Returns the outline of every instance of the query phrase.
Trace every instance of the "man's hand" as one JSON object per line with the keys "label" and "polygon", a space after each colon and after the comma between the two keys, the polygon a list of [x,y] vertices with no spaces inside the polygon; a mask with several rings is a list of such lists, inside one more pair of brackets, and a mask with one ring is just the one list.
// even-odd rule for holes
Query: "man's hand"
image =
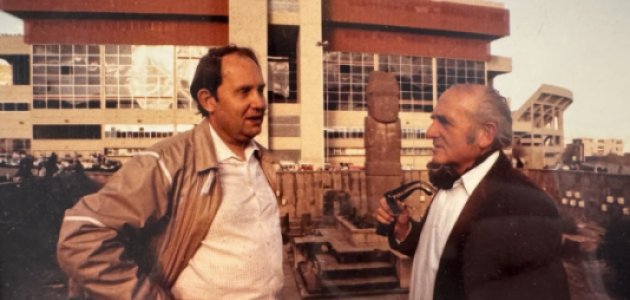
{"label": "man's hand", "polygon": [[387,203],[386,199],[384,197],[380,199],[380,206],[375,213],[374,216],[378,222],[385,224],[389,224],[395,220],[396,218],[396,222],[394,228],[394,233],[397,240],[401,241],[405,239],[408,233],[409,229],[409,211],[404,203],[397,201],[398,206],[401,208],[401,213],[395,218]]}

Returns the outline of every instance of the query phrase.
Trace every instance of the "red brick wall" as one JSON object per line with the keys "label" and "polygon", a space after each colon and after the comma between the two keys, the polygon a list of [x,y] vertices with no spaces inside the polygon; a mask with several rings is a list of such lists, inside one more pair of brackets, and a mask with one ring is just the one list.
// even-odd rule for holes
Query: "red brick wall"
{"label": "red brick wall", "polygon": [[495,38],[509,35],[509,11],[505,9],[444,2],[436,2],[424,0],[323,0],[323,20],[346,23],[383,25],[432,30],[477,34]]}
{"label": "red brick wall", "polygon": [[101,13],[129,13],[152,14],[168,14],[201,15],[228,16],[229,0],[180,0],[176,1],[168,0],[98,0],[91,1],[81,0],[2,0],[0,3],[0,9],[10,12],[78,12]]}
{"label": "red brick wall", "polygon": [[359,52],[394,54],[447,58],[490,61],[490,42],[485,40],[458,38],[432,35],[392,32],[375,31],[344,28],[330,28],[324,32],[324,39],[328,41],[329,45],[325,50],[332,51]]}
{"label": "red brick wall", "polygon": [[149,45],[199,45],[204,46],[228,44],[228,36],[229,32],[227,23],[200,22],[188,21],[163,21],[141,20],[73,20],[37,19],[25,21],[25,43],[32,44],[126,44]]}

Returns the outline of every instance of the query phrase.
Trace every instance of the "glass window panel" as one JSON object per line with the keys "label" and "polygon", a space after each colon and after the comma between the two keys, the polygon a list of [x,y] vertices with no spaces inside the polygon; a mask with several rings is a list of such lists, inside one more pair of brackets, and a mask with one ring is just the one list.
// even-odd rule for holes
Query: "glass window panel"
{"label": "glass window panel", "polygon": [[46,47],[43,45],[33,45],[33,54],[38,54],[36,55],[45,54],[46,51]]}
{"label": "glass window panel", "polygon": [[74,86],[74,91],[75,95],[86,95],[87,93],[87,86]]}
{"label": "glass window panel", "polygon": [[87,57],[83,55],[75,55],[73,61],[75,65],[86,65],[87,63]]}
{"label": "glass window panel", "polygon": [[60,60],[58,56],[46,56],[46,64],[49,65],[58,65],[60,64]]}
{"label": "glass window panel", "polygon": [[74,76],[74,84],[77,85],[87,85],[87,77],[83,76]]}
{"label": "glass window panel", "polygon": [[97,45],[89,45],[88,48],[88,53],[92,55],[96,55],[100,54],[100,47]]}
{"label": "glass window panel", "polygon": [[50,96],[58,96],[60,94],[61,88],[57,85],[58,86],[49,85],[47,88],[47,94]]}
{"label": "glass window panel", "polygon": [[132,65],[132,60],[131,56],[120,56],[119,59],[119,64],[122,65]]}
{"label": "glass window panel", "polygon": [[89,76],[91,77],[88,77],[88,84],[91,85],[99,85],[100,83],[100,77],[93,76]]}
{"label": "glass window panel", "polygon": [[20,111],[27,111],[29,110],[29,106],[28,103],[17,103],[16,105],[17,109],[15,110]]}
{"label": "glass window panel", "polygon": [[58,54],[60,50],[60,49],[59,45],[46,45],[46,53],[49,54]]}
{"label": "glass window panel", "polygon": [[105,84],[108,85],[117,85],[118,83],[118,77],[108,76],[106,77],[105,78]]}
{"label": "glass window panel", "polygon": [[60,84],[63,85],[73,85],[74,83],[73,77],[71,76],[61,76],[61,79]]}
{"label": "glass window panel", "polygon": [[119,48],[119,53],[122,54],[132,54],[132,46],[130,45],[120,45]]}
{"label": "glass window panel", "polygon": [[100,93],[100,86],[88,86],[88,94],[93,95],[99,95]]}
{"label": "glass window panel", "polygon": [[105,45],[105,53],[108,54],[118,54],[118,46],[114,45]]}
{"label": "glass window panel", "polygon": [[100,99],[90,99],[88,103],[88,108],[93,109],[100,109]]}
{"label": "glass window panel", "polygon": [[45,65],[46,63],[46,58],[42,56],[33,56],[33,64],[36,65]]}
{"label": "glass window panel", "polygon": [[33,76],[33,85],[45,85],[46,83],[46,77],[42,76]]}
{"label": "glass window panel", "polygon": [[45,95],[47,90],[46,86],[33,86],[33,94],[40,95]]}
{"label": "glass window panel", "polygon": [[49,75],[59,75],[60,73],[60,67],[56,66],[48,66],[46,69],[46,73]]}
{"label": "glass window panel", "polygon": [[119,108],[124,109],[128,109],[132,108],[132,100],[128,99],[120,99],[119,104]]}
{"label": "glass window panel", "polygon": [[117,65],[118,63],[118,57],[116,56],[107,56],[106,55],[105,60],[106,65]]}
{"label": "glass window panel", "polygon": [[7,111],[15,111],[16,109],[16,104],[14,103],[2,103],[3,108],[2,109],[2,110]]}
{"label": "glass window panel", "polygon": [[113,109],[118,108],[118,100],[116,99],[107,99],[106,102],[106,109]]}
{"label": "glass window panel", "polygon": [[46,107],[46,101],[41,99],[37,99],[33,100],[33,108],[36,109],[45,109]]}
{"label": "glass window panel", "polygon": [[64,109],[72,109],[74,105],[72,100],[63,99],[65,100],[61,100],[61,108]]}
{"label": "glass window panel", "polygon": [[87,51],[87,46],[85,45],[74,45],[74,53],[77,54],[85,54]]}
{"label": "glass window panel", "polygon": [[47,108],[50,109],[58,109],[60,106],[60,101],[57,99],[51,99],[47,100]]}
{"label": "glass window panel", "polygon": [[93,65],[97,66],[100,65],[100,57],[98,56],[91,56],[89,57],[88,58],[88,63],[89,65]]}
{"label": "glass window panel", "polygon": [[61,86],[61,90],[60,90],[62,95],[73,95],[73,87],[71,86]]}
{"label": "glass window panel", "polygon": [[73,63],[73,57],[71,56],[67,56],[63,55],[65,56],[61,56],[60,61],[61,65],[72,65]]}
{"label": "glass window panel", "polygon": [[61,66],[60,69],[60,74],[63,75],[69,75],[73,74],[73,70],[71,66]]}

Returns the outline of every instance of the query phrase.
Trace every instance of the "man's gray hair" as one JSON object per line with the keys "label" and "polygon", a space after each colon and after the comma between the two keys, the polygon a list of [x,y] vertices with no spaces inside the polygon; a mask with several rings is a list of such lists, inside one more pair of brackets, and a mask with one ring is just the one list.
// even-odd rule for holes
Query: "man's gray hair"
{"label": "man's gray hair", "polygon": [[[485,86],[481,95],[479,95],[475,111],[469,111],[469,116],[475,125],[470,130],[467,139],[467,143],[473,143],[476,135],[475,132],[481,125],[488,123],[492,123],[496,125],[497,131],[491,147],[494,150],[508,149],[512,143],[512,118],[510,109],[505,98],[500,95],[498,91],[489,86]],[[461,84],[463,85],[455,85],[450,88],[473,92],[475,85]],[[478,88],[481,86],[476,86]]]}
{"label": "man's gray hair", "polygon": [[471,117],[479,125],[487,123],[492,123],[496,125],[497,131],[491,146],[494,150],[506,149],[510,147],[512,143],[512,114],[505,97],[501,96],[499,92],[488,85],[480,97],[476,111],[471,112]]}

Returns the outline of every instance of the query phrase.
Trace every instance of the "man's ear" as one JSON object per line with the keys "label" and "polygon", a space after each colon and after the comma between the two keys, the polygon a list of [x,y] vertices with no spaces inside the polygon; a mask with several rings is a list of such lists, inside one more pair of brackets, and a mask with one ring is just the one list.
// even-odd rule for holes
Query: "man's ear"
{"label": "man's ear", "polygon": [[216,98],[212,95],[208,89],[202,88],[204,89],[200,89],[197,93],[197,98],[199,103],[204,109],[210,113],[211,113],[215,110],[217,102],[216,103]]}
{"label": "man's ear", "polygon": [[497,126],[493,123],[486,123],[481,126],[481,127],[479,139],[479,146],[484,149],[489,148],[492,144],[497,133]]}

